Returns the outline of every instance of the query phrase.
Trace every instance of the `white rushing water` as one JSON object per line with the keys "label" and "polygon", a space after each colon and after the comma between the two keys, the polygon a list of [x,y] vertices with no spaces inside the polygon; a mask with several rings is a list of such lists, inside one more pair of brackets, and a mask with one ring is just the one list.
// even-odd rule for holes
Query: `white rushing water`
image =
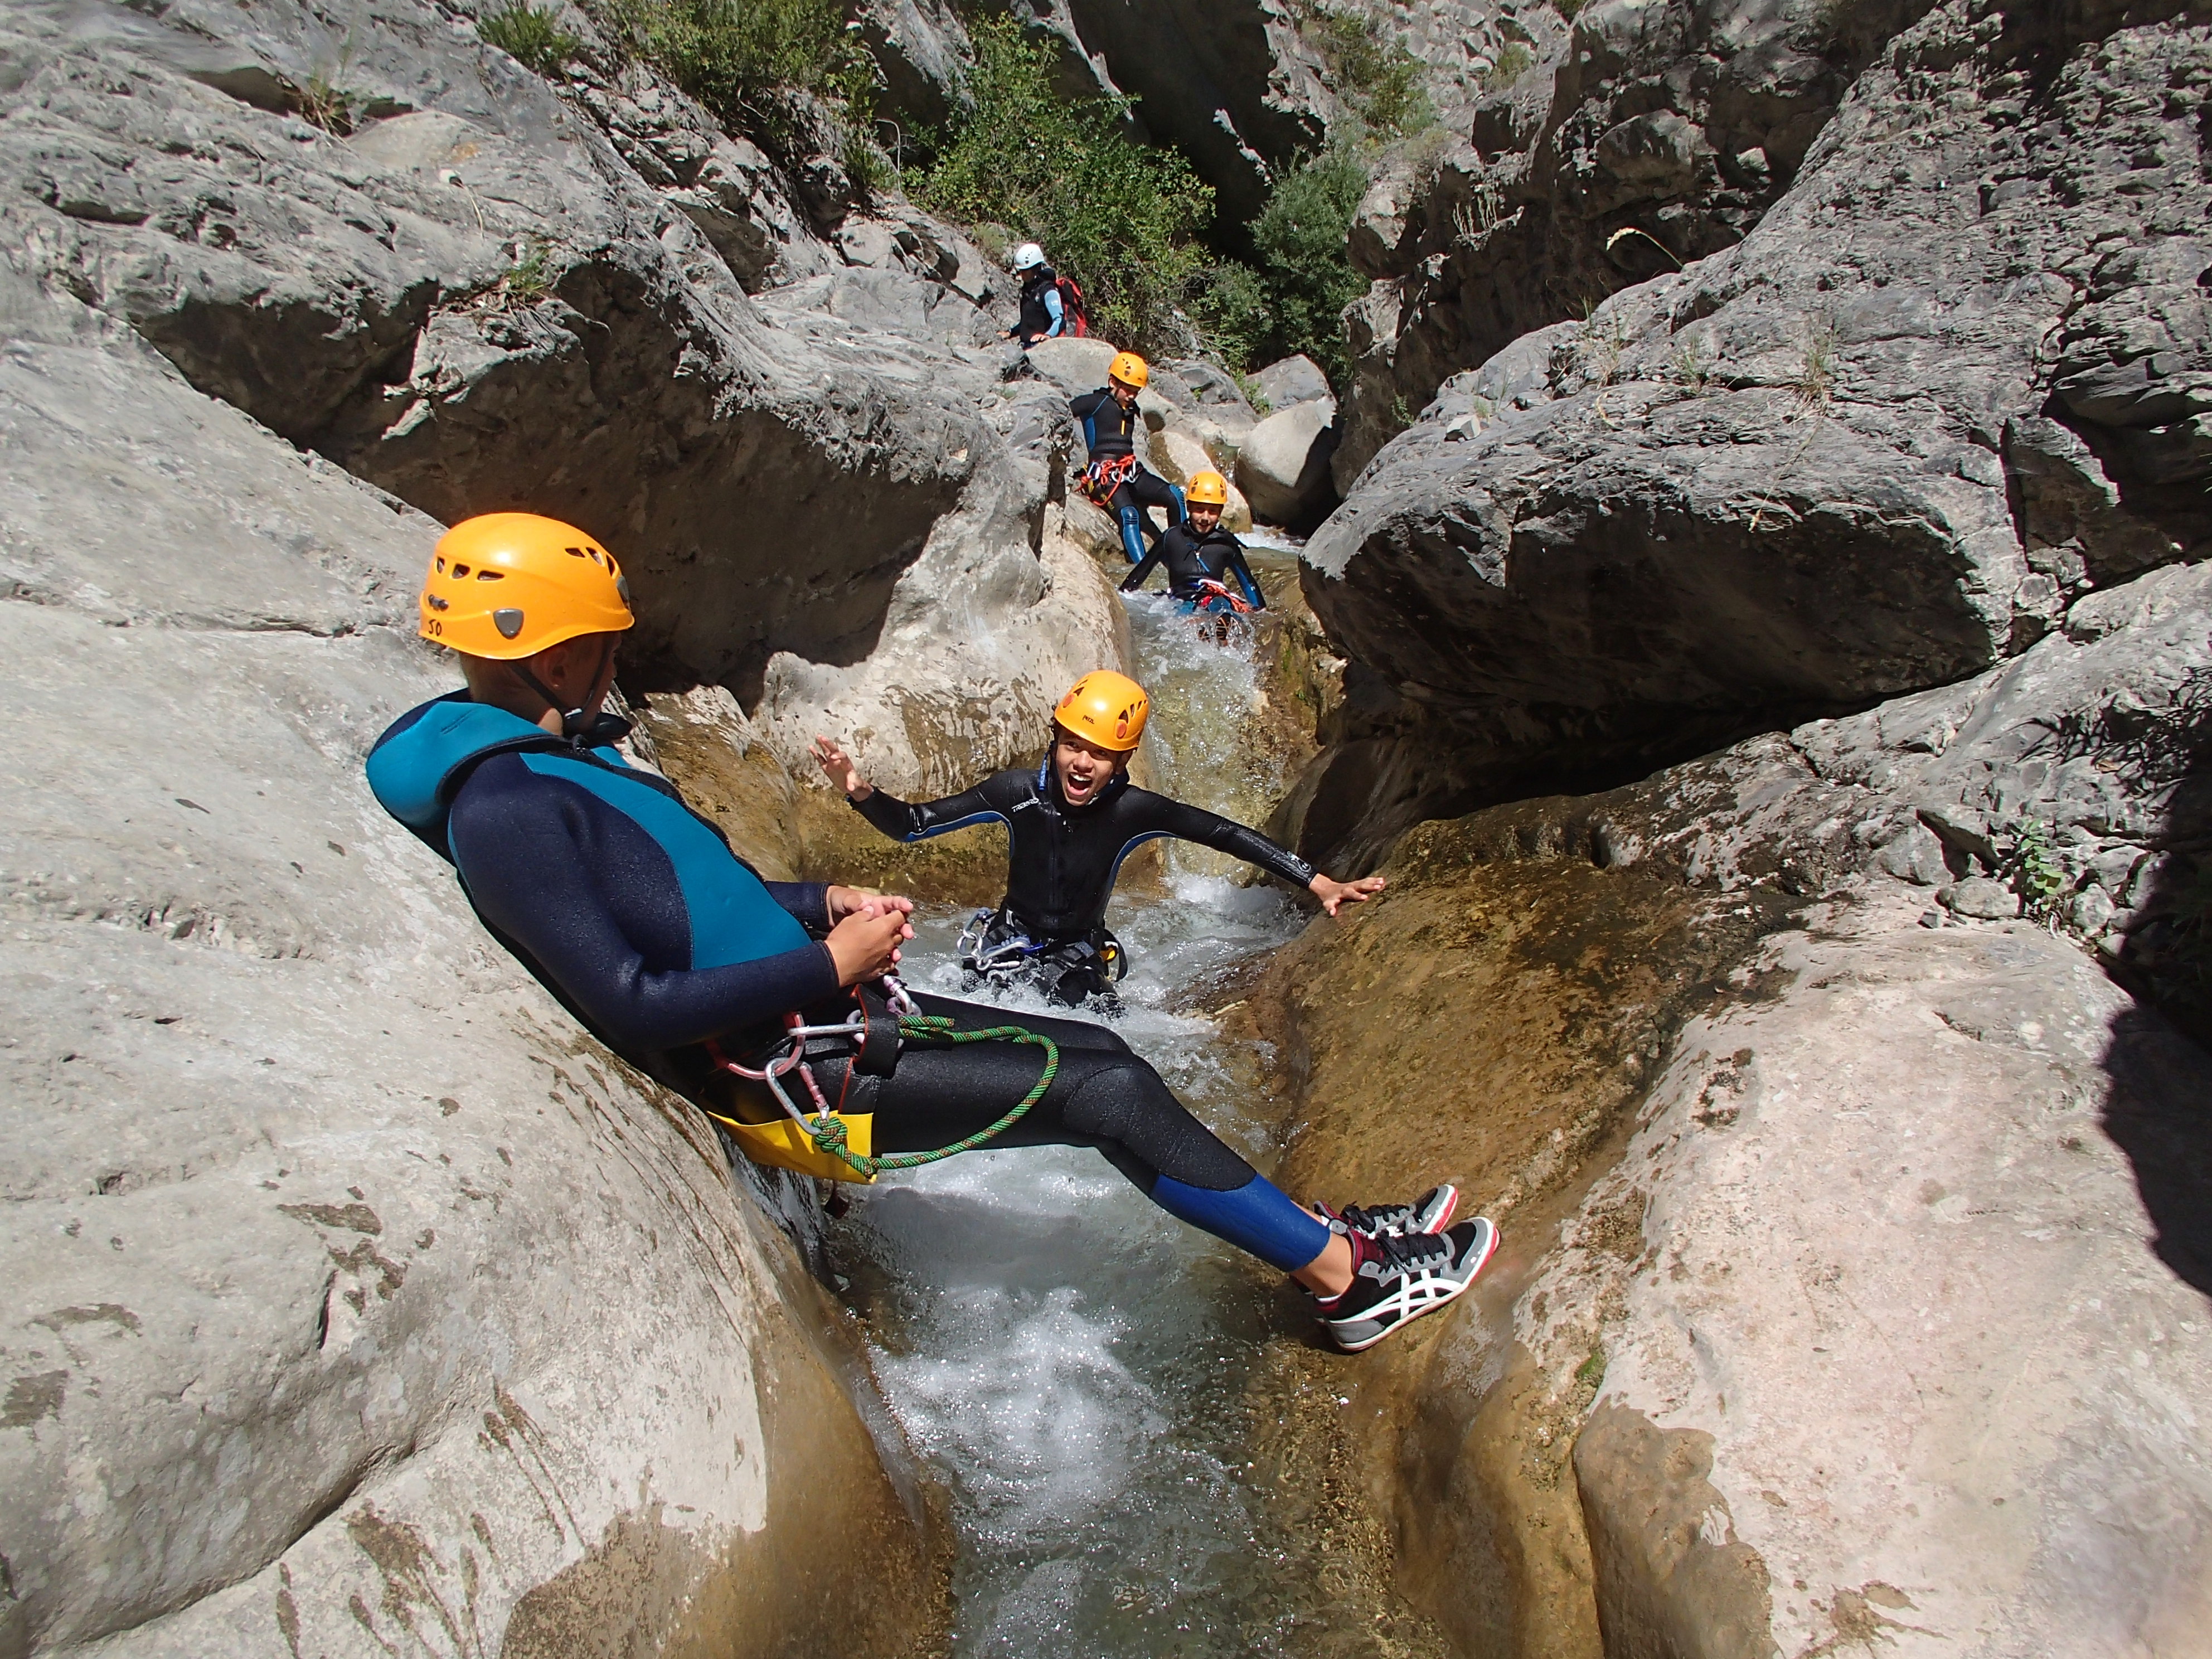
{"label": "white rushing water", "polygon": [[[975,1153],[858,1189],[838,1246],[891,1409],[951,1490],[958,1537],[954,1653],[999,1659],[1293,1652],[1316,1590],[1294,1546],[1270,1531],[1265,1498],[1242,1477],[1243,1386],[1266,1331],[1279,1277],[1158,1210],[1091,1151],[1050,1148]],[[1117,899],[1108,920],[1132,953],[1118,1029],[1205,1121],[1249,1155],[1266,1149],[1240,1098],[1253,1062],[1230,1049],[1210,1018],[1177,1011],[1194,988],[1291,937],[1304,919],[1279,890],[1235,884],[1218,855],[1172,843],[1162,882]],[[1146,744],[1159,788],[1250,822],[1281,782],[1250,775],[1244,718],[1258,696],[1249,641],[1213,646],[1163,596],[1139,596],[1129,605],[1140,673],[1154,701]],[[961,995],[953,916],[925,922],[908,959],[911,983]],[[1042,1010],[1033,996],[998,998],[1008,1007]]]}

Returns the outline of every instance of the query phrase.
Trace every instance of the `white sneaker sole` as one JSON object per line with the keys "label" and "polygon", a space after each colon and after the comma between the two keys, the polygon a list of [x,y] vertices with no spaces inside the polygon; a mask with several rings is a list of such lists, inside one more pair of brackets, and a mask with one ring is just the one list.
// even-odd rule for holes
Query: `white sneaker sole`
{"label": "white sneaker sole", "polygon": [[1352,1323],[1364,1327],[1380,1316],[1395,1310],[1398,1316],[1371,1334],[1347,1340],[1334,1321],[1328,1321],[1332,1338],[1344,1352],[1363,1352],[1421,1317],[1445,1307],[1469,1290],[1497,1249],[1498,1231],[1486,1219],[1479,1218],[1485,1231],[1477,1242],[1475,1260],[1462,1278],[1449,1279],[1428,1270],[1419,1278],[1408,1278],[1391,1296],[1363,1311]]}

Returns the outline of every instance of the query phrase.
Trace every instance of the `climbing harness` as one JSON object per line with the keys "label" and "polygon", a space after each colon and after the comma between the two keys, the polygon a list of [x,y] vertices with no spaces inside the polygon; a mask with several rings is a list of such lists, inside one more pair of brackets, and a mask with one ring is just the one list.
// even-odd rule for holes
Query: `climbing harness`
{"label": "climbing harness", "polygon": [[1200,636],[1224,648],[1230,646],[1231,640],[1250,626],[1244,619],[1255,609],[1243,597],[1219,581],[1209,579],[1200,580],[1182,605],[1182,613],[1191,617]]}
{"label": "climbing harness", "polygon": [[1184,602],[1187,612],[1200,613],[1223,609],[1237,614],[1250,613],[1255,607],[1241,595],[1220,581],[1211,579],[1203,579],[1195,584],[1191,594]]}
{"label": "climbing harness", "polygon": [[1082,493],[1102,509],[1109,509],[1114,496],[1134,475],[1138,465],[1136,456],[1133,453],[1118,457],[1104,458],[1092,461],[1077,476],[1077,485]]}
{"label": "climbing harness", "polygon": [[[727,1127],[752,1161],[831,1180],[872,1182],[881,1171],[922,1167],[978,1147],[1018,1122],[1048,1091],[1057,1073],[1060,1049],[1050,1037],[1011,1024],[972,1030],[956,1030],[951,1018],[923,1014],[896,976],[884,975],[879,997],[854,987],[855,1011],[839,1023],[808,1025],[796,1011],[786,1014],[784,1036],[755,1068],[728,1058],[712,1039],[705,1045],[719,1068],[738,1078],[765,1084],[785,1114],[784,1119],[751,1124],[710,1109],[708,1115]],[[875,1156],[871,1153],[872,1114],[844,1111],[853,1075],[890,1076],[902,1042],[968,1043],[1006,1040],[1045,1049],[1042,1073],[1024,1098],[991,1125],[949,1146],[931,1151]],[[850,1050],[845,1081],[833,1108],[811,1069],[811,1060],[833,1057],[836,1049]],[[787,1091],[783,1080],[795,1072],[803,1082],[815,1109],[804,1113]]]}
{"label": "climbing harness", "polygon": [[1090,981],[1089,991],[1109,1013],[1121,1006],[1112,987],[1127,975],[1129,962],[1125,949],[1109,930],[1098,927],[1089,939],[1054,943],[1033,941],[1005,910],[976,910],[957,941],[961,966],[971,986],[979,980],[1000,986],[1017,978],[1030,978],[1048,993],[1058,993],[1073,1004],[1087,993],[1073,991],[1066,982],[1074,975]]}

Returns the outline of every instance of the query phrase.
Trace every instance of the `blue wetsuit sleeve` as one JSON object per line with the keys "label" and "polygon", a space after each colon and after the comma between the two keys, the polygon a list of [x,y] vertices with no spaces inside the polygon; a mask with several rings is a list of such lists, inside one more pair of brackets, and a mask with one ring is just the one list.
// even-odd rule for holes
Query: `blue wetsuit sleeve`
{"label": "blue wetsuit sleeve", "polygon": [[617,1050],[633,1054],[676,1048],[772,1019],[790,1010],[837,994],[839,975],[827,946],[818,943],[758,959],[707,969],[652,971],[620,927],[596,879],[581,808],[556,787],[540,791],[501,793],[454,813],[450,833],[454,856],[472,902],[486,923],[554,983],[592,1029]]}
{"label": "blue wetsuit sleeve", "polygon": [[1266,602],[1251,573],[1240,545],[1233,544],[1229,556],[1231,568],[1243,590],[1246,600],[1256,610],[1266,610]]}
{"label": "blue wetsuit sleeve", "polygon": [[1150,792],[1133,791],[1130,822],[1139,836],[1167,835],[1207,846],[1254,865],[1297,887],[1308,887],[1316,873],[1314,867],[1294,854],[1247,827],[1200,809]]}
{"label": "blue wetsuit sleeve", "polygon": [[1005,820],[1007,813],[994,800],[993,778],[956,795],[920,804],[907,803],[878,787],[865,800],[848,802],[878,830],[895,840],[910,842],[993,819]]}
{"label": "blue wetsuit sleeve", "polygon": [[826,930],[830,925],[828,913],[827,883],[785,883],[763,880],[763,884],[782,908],[810,930]]}
{"label": "blue wetsuit sleeve", "polygon": [[1047,289],[1042,296],[1043,307],[1052,321],[1043,337],[1054,337],[1062,334],[1065,325],[1064,307],[1056,286]]}

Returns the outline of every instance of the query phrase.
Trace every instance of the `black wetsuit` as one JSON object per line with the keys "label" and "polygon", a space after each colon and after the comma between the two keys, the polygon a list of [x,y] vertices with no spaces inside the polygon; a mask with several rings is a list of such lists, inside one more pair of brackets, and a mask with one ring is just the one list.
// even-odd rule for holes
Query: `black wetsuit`
{"label": "black wetsuit", "polygon": [[[711,1038],[743,1054],[773,1038],[786,1011],[803,1008],[828,1024],[851,1010],[828,947],[809,935],[827,929],[825,890],[817,884],[766,884],[665,779],[629,766],[608,744],[624,729],[618,721],[592,735],[599,747],[571,744],[461,692],[410,710],[380,738],[368,759],[369,782],[381,805],[455,866],[467,895],[492,933],[609,1047],[692,1097],[714,1101],[728,1081],[703,1047]],[[1328,1242],[1328,1229],[1302,1212],[1189,1114],[1147,1063],[1104,1027],[1024,1016],[1020,1023],[1051,1036],[1062,1049],[1054,1083],[1003,1145],[1069,1144],[1097,1148],[1164,1209],[1288,1271],[1310,1262]],[[1026,1092],[1039,1075],[1039,1049],[1002,1041],[955,1046],[904,1040],[889,1076],[854,1076],[846,1110],[872,1113],[875,1153],[933,1150],[987,1127]],[[922,1006],[971,1030],[1008,1023],[1006,1011],[926,996]],[[848,1060],[830,1055],[818,1064],[832,1099],[842,1089]]]}
{"label": "black wetsuit", "polygon": [[1155,506],[1167,509],[1173,525],[1188,523],[1188,510],[1182,490],[1144,468],[1137,447],[1137,436],[1144,424],[1133,403],[1125,410],[1107,387],[1073,398],[1070,406],[1083,435],[1090,464],[1136,458],[1134,468],[1102,505],[1116,517],[1126,556],[1133,565],[1146,558],[1146,540],[1158,538],[1145,509]]}
{"label": "black wetsuit", "polygon": [[1037,267],[1024,276],[1020,295],[1020,312],[1014,334],[1024,347],[1041,338],[1055,337],[1068,331],[1065,299],[1058,293],[1056,273],[1050,266]]}
{"label": "black wetsuit", "polygon": [[1233,579],[1254,609],[1265,609],[1265,602],[1246,562],[1239,540],[1218,525],[1202,536],[1189,525],[1170,526],[1121,586],[1125,592],[1139,591],[1157,564],[1165,563],[1172,596],[1188,601],[1200,599],[1200,583],[1209,580],[1225,584]]}
{"label": "black wetsuit", "polygon": [[[993,931],[1000,937],[1017,930],[1038,951],[1054,951],[1101,943],[1104,916],[1121,863],[1133,848],[1147,839],[1176,837],[1205,845],[1249,862],[1298,887],[1309,886],[1316,872],[1304,860],[1244,825],[1129,784],[1124,775],[1108,784],[1097,800],[1079,808],[1066,805],[1048,757],[1039,768],[1002,770],[961,793],[927,803],[909,804],[878,789],[854,805],[877,829],[896,840],[910,842],[995,819],[1009,825],[1009,884]],[[1079,972],[1055,988],[1069,1001],[1091,988]],[[1067,965],[1081,968],[1080,951]]]}

